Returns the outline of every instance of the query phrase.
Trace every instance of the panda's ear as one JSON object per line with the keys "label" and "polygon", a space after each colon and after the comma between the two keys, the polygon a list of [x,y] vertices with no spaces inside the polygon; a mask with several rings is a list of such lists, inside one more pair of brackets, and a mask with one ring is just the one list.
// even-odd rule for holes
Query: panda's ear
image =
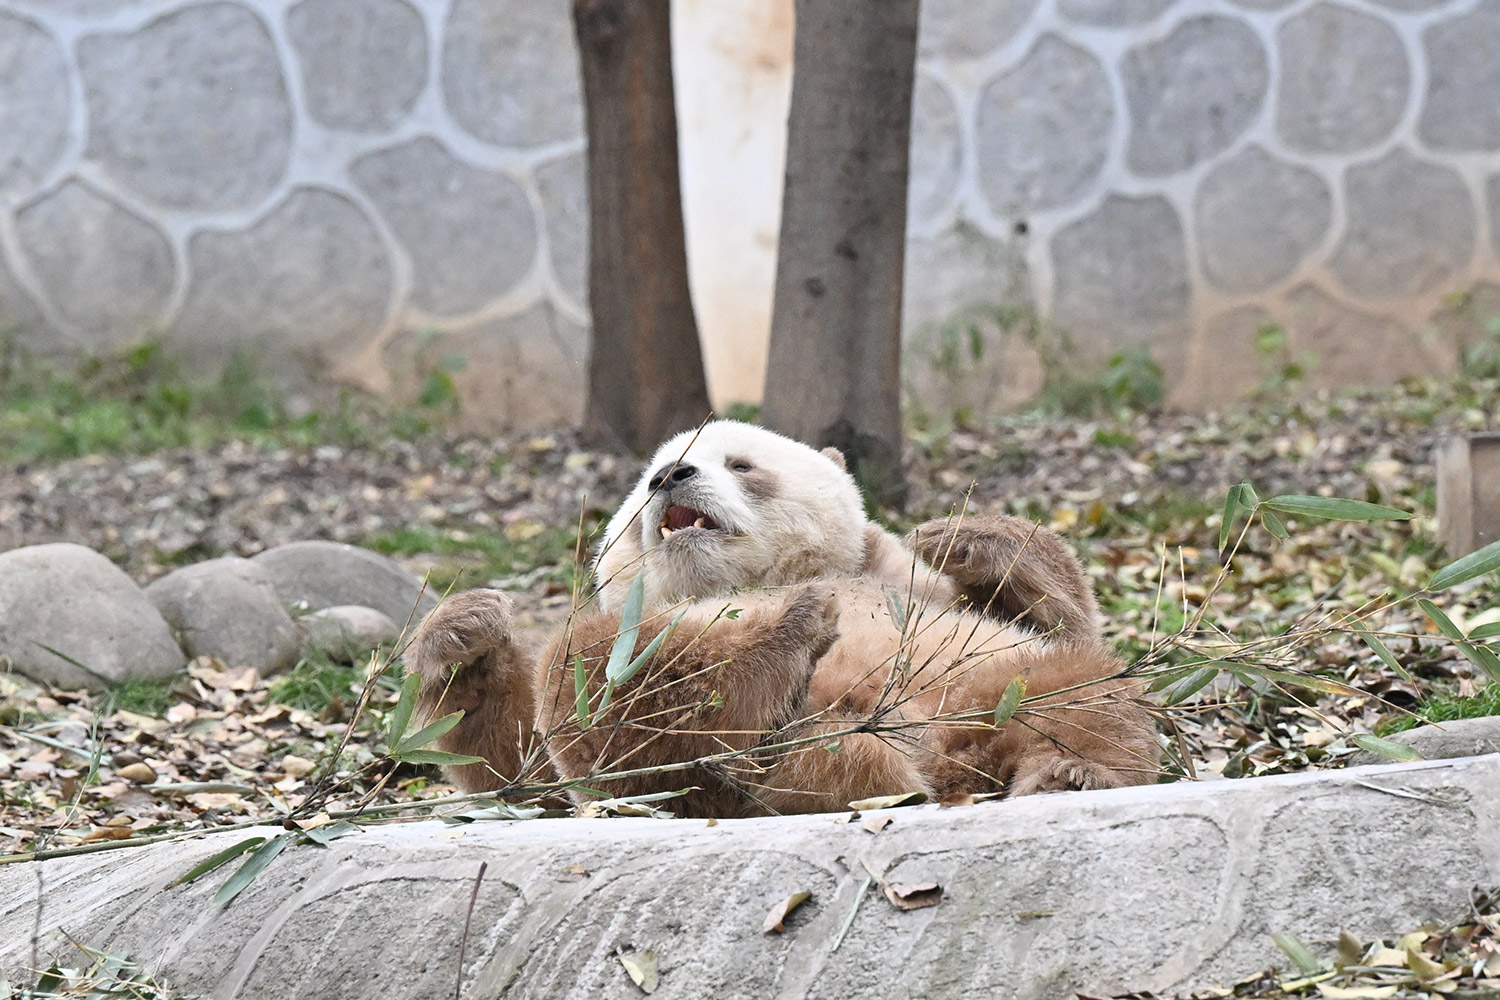
{"label": "panda's ear", "polygon": [[832,447],[828,447],[821,450],[820,454],[828,458],[842,470],[847,471],[847,465],[845,457],[839,449]]}

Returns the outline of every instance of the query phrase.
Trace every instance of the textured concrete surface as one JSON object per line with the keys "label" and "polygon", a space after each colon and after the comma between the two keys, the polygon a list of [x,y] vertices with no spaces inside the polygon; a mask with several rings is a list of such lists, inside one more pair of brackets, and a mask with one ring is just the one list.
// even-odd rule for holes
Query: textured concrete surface
{"label": "textured concrete surface", "polygon": [[[583,119],[569,0],[0,0],[0,325],[39,351],[103,352],[157,331],[186,355],[214,364],[245,347],[290,377],[334,375],[400,397],[454,355],[479,372],[464,404],[488,423],[532,428],[574,418],[587,351],[587,238]],[[1453,293],[1500,279],[1500,105],[1487,97],[1500,88],[1500,0],[927,0],[922,9],[914,113],[905,325],[910,345],[940,334],[960,310],[1000,305],[1041,316],[1099,361],[1124,346],[1145,346],[1165,369],[1173,403],[1218,402],[1261,381],[1251,326],[1225,317],[1264,316],[1317,360],[1309,384],[1336,385],[1454,367],[1459,341],[1422,332],[1444,326]],[[682,0],[673,10],[688,241],[709,377],[718,403],[756,397],[764,375],[788,90],[792,0]],[[994,408],[1024,397],[1034,378],[1009,379],[987,398],[950,403],[951,372],[913,371],[911,383],[926,405]],[[1037,349],[987,323],[981,355],[959,377],[1036,368]],[[973,263],[954,281],[941,249],[952,232],[972,234]],[[917,349],[910,366],[933,366]]]}
{"label": "textured concrete surface", "polygon": [[[1369,938],[1463,912],[1470,885],[1500,880],[1500,755],[1325,773],[1048,796],[962,808],[896,810],[879,834],[830,815],[747,821],[553,820],[449,826],[433,821],[374,829],[319,847],[290,848],[226,909],[210,904],[223,872],[181,889],[162,886],[244,834],[0,868],[0,972],[22,982],[22,970],[71,948],[62,936],[132,954],[175,985],[221,998],[427,998],[451,994],[458,981],[470,997],[639,997],[617,956],[652,952],[661,978],[656,997],[1003,997],[1044,998],[1141,990],[1188,990],[1286,963],[1267,935],[1283,931],[1325,948],[1343,928]],[[860,898],[867,864],[893,884],[940,883],[945,893],[936,907],[902,912],[874,891]],[[776,903],[801,890],[813,894],[779,936],[762,933],[762,921]],[[463,920],[481,863],[488,869],[478,890],[462,963]],[[854,911],[840,948],[833,944]]]}

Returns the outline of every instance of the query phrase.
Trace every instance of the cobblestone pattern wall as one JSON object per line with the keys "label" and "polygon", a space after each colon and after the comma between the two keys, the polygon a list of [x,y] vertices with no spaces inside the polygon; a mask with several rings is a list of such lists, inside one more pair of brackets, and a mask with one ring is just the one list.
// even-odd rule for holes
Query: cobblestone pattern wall
{"label": "cobblestone pattern wall", "polygon": [[[1102,355],[1133,344],[1147,347],[1166,370],[1179,401],[1218,401],[1260,379],[1263,360],[1253,347],[1256,329],[1274,322],[1289,332],[1288,355],[1313,354],[1312,384],[1334,386],[1450,367],[1472,323],[1453,307],[1453,292],[1481,288],[1500,276],[1500,101],[1500,0],[1010,0],[987,3],[981,19],[972,0],[925,0],[914,130],[907,325],[915,330],[948,314],[955,303],[1032,302],[1058,326]],[[1010,376],[1027,360],[1010,352]]]}
{"label": "cobblestone pattern wall", "polygon": [[[414,366],[461,354],[471,366],[458,380],[468,400],[502,423],[535,425],[577,418],[587,342],[582,112],[566,0],[0,0],[0,324],[49,349],[96,351],[155,332],[185,352],[221,357],[236,345],[270,345],[287,370],[325,370],[381,388],[409,388]],[[1254,329],[1271,320],[1290,330],[1293,350],[1317,353],[1316,380],[1333,384],[1452,364],[1454,337],[1424,335],[1449,294],[1500,275],[1500,31],[1499,0],[925,0],[914,133],[907,323],[917,353],[930,347],[934,324],[966,304],[1031,306],[1099,353],[1144,344],[1165,366],[1180,399],[1216,398],[1255,379]],[[988,355],[1006,377],[990,394],[1022,388],[1036,360],[1014,344]]]}
{"label": "cobblestone pattern wall", "polygon": [[21,330],[30,345],[95,352],[154,333],[188,353],[222,357],[238,344],[270,349],[286,370],[331,371],[379,387],[409,392],[413,367],[464,355],[461,390],[503,423],[544,424],[577,418],[587,348],[582,114],[568,0],[206,0],[0,0],[0,324]]}

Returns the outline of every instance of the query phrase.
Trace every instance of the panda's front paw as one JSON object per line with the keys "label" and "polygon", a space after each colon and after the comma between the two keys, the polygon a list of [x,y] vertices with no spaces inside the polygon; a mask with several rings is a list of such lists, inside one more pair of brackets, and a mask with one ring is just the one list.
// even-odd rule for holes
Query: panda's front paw
{"label": "panda's front paw", "polygon": [[477,589],[449,596],[422,621],[405,653],[406,669],[421,676],[425,686],[435,683],[446,684],[453,669],[467,667],[489,652],[509,644],[515,604],[510,596],[498,590]]}

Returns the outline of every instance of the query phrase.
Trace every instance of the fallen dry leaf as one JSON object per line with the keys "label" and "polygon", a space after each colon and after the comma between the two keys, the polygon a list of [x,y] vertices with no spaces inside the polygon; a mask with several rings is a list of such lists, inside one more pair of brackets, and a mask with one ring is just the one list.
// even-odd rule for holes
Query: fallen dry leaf
{"label": "fallen dry leaf", "polygon": [[881,832],[893,822],[892,818],[888,816],[873,816],[865,819],[861,825],[867,831],[873,834],[877,834]]}
{"label": "fallen dry leaf", "polygon": [[811,898],[811,893],[807,891],[799,891],[790,895],[773,907],[764,920],[762,929],[764,934],[781,933],[785,931],[784,922],[789,914],[798,907]]}
{"label": "fallen dry leaf", "polygon": [[951,808],[969,806],[974,805],[977,800],[972,793],[952,793],[942,798],[938,804],[940,808]]}
{"label": "fallen dry leaf", "polygon": [[850,802],[848,807],[858,812],[868,811],[922,803],[927,799],[925,793],[918,791],[898,794],[874,797]]}
{"label": "fallen dry leaf", "polygon": [[936,906],[941,901],[944,889],[936,883],[922,883],[909,885],[885,883],[881,886],[885,896],[893,905],[902,910],[912,910]]}
{"label": "fallen dry leaf", "polygon": [[655,991],[659,984],[655,952],[649,951],[620,953],[617,957],[631,979],[644,993],[649,994]]}

